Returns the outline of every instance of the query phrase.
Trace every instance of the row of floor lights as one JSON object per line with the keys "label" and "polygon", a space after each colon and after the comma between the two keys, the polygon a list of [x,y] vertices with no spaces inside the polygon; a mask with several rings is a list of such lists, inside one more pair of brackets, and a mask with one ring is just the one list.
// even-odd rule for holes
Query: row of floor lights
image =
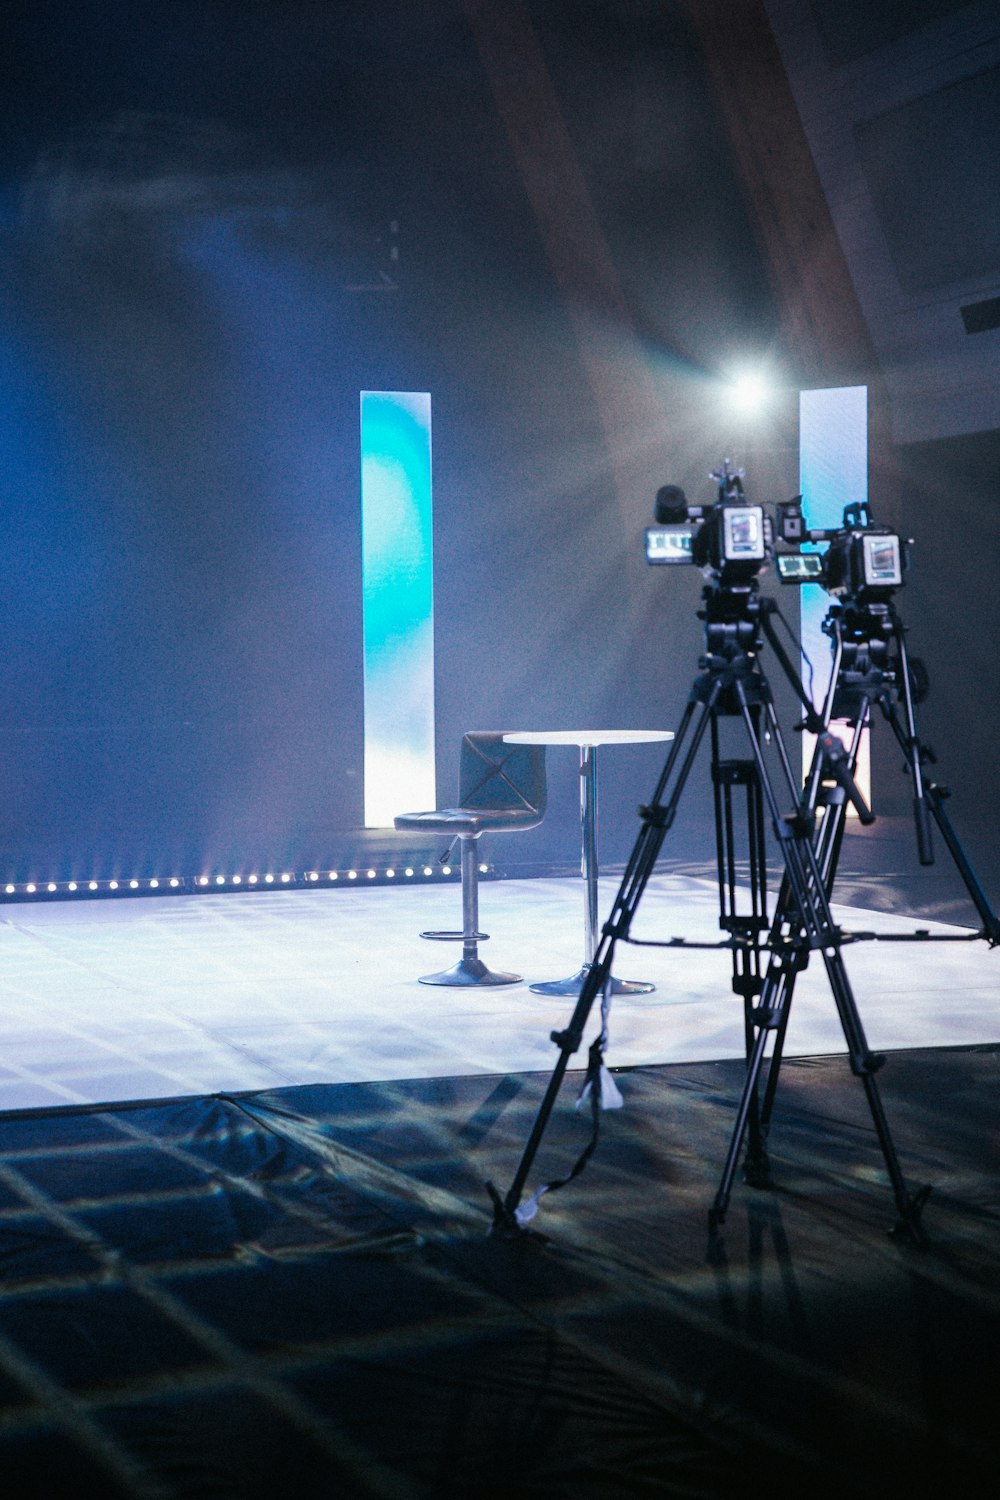
{"label": "row of floor lights", "polygon": [[[113,892],[157,891],[177,891],[188,883],[177,877],[161,879],[154,877],[144,881],[134,878],[126,880],[88,881],[6,883],[2,890],[6,896],[67,893],[85,895],[98,893],[102,890]],[[241,876],[203,875],[195,878],[193,885],[198,889],[249,886],[288,886],[300,879],[316,884],[324,878],[319,871],[308,871],[301,878],[289,873]],[[418,872],[416,868],[407,866],[401,872],[390,866],[381,871],[371,868],[365,870],[329,871],[325,878],[329,883],[338,883],[342,879],[353,882],[363,878],[374,881],[381,874],[385,879],[414,878]],[[454,873],[453,867],[447,864],[438,866],[424,865],[419,872],[426,879],[438,874],[446,878]],[[487,874],[489,868],[486,864],[480,864],[480,873]]]}
{"label": "row of floor lights", "polygon": [[[93,880],[84,882],[70,881],[61,885],[54,882],[41,883],[29,882],[20,887],[12,883],[7,883],[4,887],[4,894],[9,895],[17,894],[19,889],[26,894],[36,894],[41,891],[47,894],[54,894],[62,890],[72,894],[80,893],[89,894],[99,892],[103,883]],[[179,889],[183,883],[178,877],[163,881],[153,878],[144,883],[136,879],[121,881],[113,879],[104,883],[104,888],[111,891],[149,889]]]}

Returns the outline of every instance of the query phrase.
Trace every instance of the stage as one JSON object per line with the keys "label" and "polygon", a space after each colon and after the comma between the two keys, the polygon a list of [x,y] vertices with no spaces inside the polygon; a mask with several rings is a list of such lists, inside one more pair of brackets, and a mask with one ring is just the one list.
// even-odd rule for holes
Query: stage
{"label": "stage", "polygon": [[[206,1496],[569,1497],[935,1494],[969,1484],[1000,1457],[990,1395],[1000,1318],[1000,1140],[994,1115],[1000,1050],[995,958],[983,943],[932,941],[965,930],[927,917],[837,905],[844,930],[925,930],[929,939],[848,944],[844,954],[871,1045],[889,1052],[879,1083],[909,1187],[930,1185],[924,1249],[890,1234],[896,1215],[862,1091],[849,1071],[825,979],[808,972],[798,991],[771,1139],[772,1188],[754,1191],[738,1179],[721,1233],[707,1227],[741,1082],[742,1023],[725,953],[620,945],[617,972],[658,988],[613,1004],[609,1055],[626,1107],[604,1117],[598,1152],[574,1184],[545,1198],[530,1235],[493,1236],[485,1179],[508,1185],[556,1055],[547,1033],[567,1020],[573,1002],[538,997],[524,985],[470,992],[420,986],[443,947],[420,942],[418,928],[452,925],[459,891],[443,885],[7,906],[0,920],[0,974],[5,1022],[0,1129],[0,1463],[6,1496]],[[534,982],[574,971],[583,934],[579,879],[490,880],[480,902],[492,957]],[[635,935],[717,938],[717,892],[707,870],[675,867],[650,882]],[[565,1171],[588,1138],[589,1118],[573,1108],[582,1078],[570,1071],[530,1185]],[[844,882],[852,899],[875,888]]]}
{"label": "stage", "polygon": [[[421,941],[419,930],[456,927],[461,907],[457,879],[430,885],[21,904],[0,908],[0,1002],[4,1019],[0,1072],[0,1109],[103,1102],[291,1086],[548,1070],[555,1060],[548,1033],[568,1020],[571,1001],[532,994],[527,984],[571,975],[580,967],[584,938],[581,881],[569,878],[486,881],[481,890],[481,924],[492,935],[481,951],[490,964],[523,974],[524,985],[469,991],[419,985],[416,978],[455,961],[457,946]],[[874,1048],[938,1047],[1000,1040],[996,964],[984,942],[854,943],[843,950],[864,1025]],[[730,988],[729,954],[620,945],[615,968],[620,977],[652,981],[655,993],[615,1001],[608,1060],[619,1067],[742,1056],[742,1011]],[[975,912],[924,897],[916,883],[847,875],[837,915],[847,930],[965,932],[975,923]],[[689,865],[653,877],[632,930],[635,937],[719,940],[717,884],[708,867]],[[787,1047],[801,1055],[840,1052],[844,1042],[822,971],[809,971],[797,991]],[[599,905],[602,921],[614,895],[614,882],[602,878]],[[942,856],[934,873],[943,883],[948,872]],[[926,915],[947,911],[948,923]]]}

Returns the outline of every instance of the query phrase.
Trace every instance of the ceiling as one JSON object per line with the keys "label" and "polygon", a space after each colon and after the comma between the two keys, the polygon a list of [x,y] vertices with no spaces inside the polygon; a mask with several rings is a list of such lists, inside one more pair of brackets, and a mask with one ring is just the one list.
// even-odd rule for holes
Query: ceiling
{"label": "ceiling", "polygon": [[994,1],[914,0],[865,6],[851,0],[765,0],[766,8],[829,207],[885,377],[897,441],[909,442],[1000,428],[1000,87],[1000,6]]}

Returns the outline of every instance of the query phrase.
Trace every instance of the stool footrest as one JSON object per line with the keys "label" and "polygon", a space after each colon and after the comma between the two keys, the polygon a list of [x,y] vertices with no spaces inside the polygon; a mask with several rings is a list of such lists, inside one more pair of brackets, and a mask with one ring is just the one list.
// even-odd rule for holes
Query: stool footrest
{"label": "stool footrest", "polygon": [[484,941],[489,938],[489,934],[481,932],[466,933],[461,931],[424,931],[419,934],[424,939],[436,941],[464,941],[469,942]]}

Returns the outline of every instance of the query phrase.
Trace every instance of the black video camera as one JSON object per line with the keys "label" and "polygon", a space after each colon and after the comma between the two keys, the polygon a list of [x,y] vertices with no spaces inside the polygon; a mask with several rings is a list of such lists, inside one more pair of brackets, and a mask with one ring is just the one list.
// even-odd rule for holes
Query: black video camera
{"label": "black video camera", "polygon": [[786,584],[818,583],[836,597],[849,598],[862,605],[885,601],[903,584],[908,563],[907,544],[890,528],[874,525],[867,503],[848,504],[844,510],[843,527],[832,530],[806,530],[802,522],[800,498],[778,506],[780,535],[785,542],[829,542],[826,552],[778,552],[775,558],[779,579]]}
{"label": "black video camera", "polygon": [[743,492],[743,472],[730,470],[728,460],[709,476],[717,482],[717,498],[713,506],[689,506],[684,490],[674,485],[663,486],[657,493],[654,514],[658,524],[645,530],[645,552],[648,563],[656,565],[693,564],[721,586],[745,586],[764,569],[773,553],[773,526],[762,506],[748,503]]}

